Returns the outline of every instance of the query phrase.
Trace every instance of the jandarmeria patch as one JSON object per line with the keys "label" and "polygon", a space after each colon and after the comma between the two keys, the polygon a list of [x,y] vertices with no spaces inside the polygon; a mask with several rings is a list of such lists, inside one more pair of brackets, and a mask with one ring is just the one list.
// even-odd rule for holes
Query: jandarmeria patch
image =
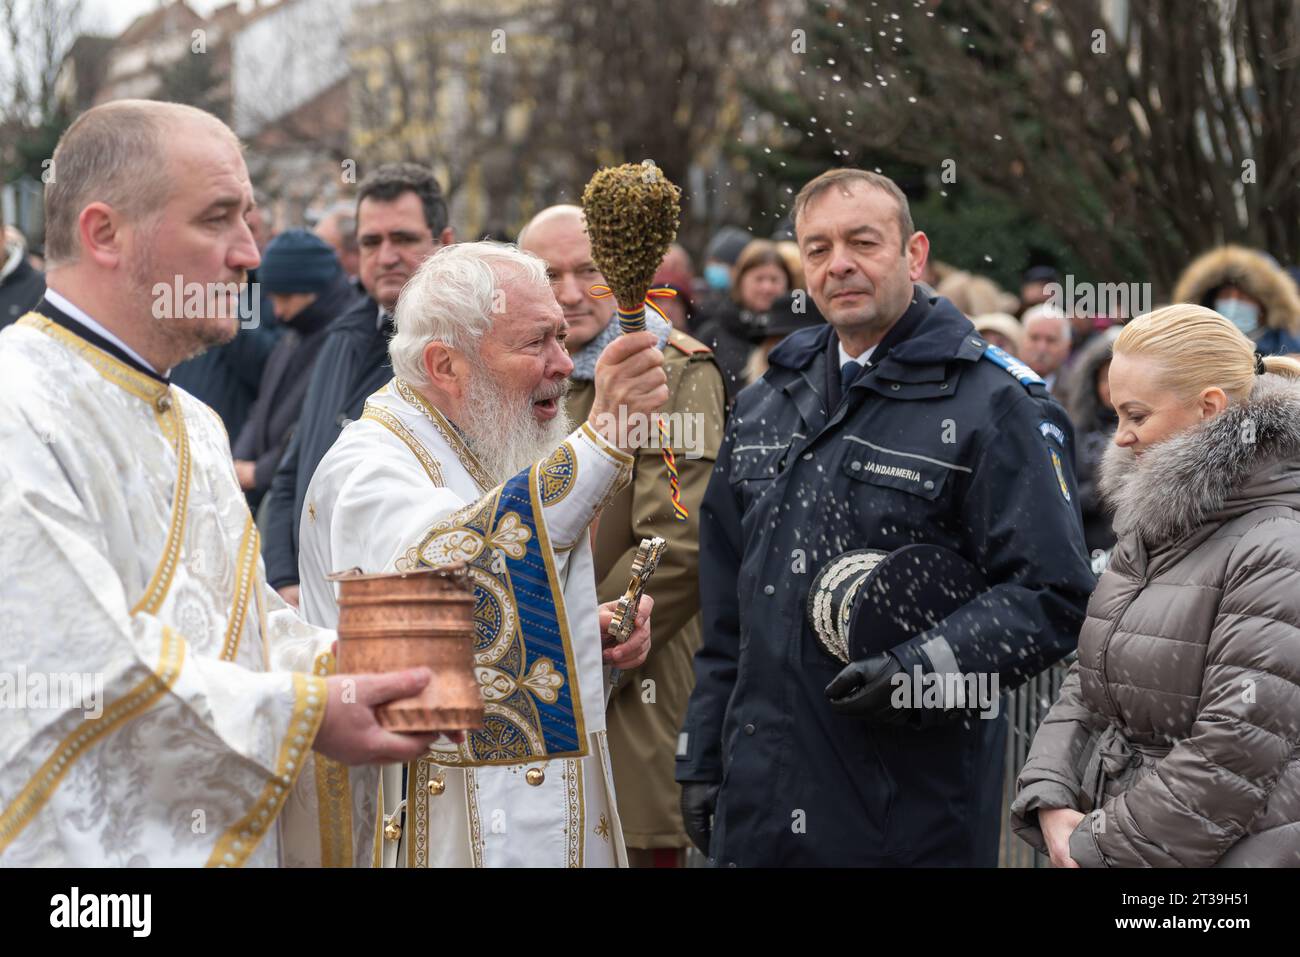
{"label": "jandarmeria patch", "polygon": [[1039,423],[1038,429],[1044,438],[1052,438],[1063,447],[1067,444],[1064,431],[1058,426],[1050,421],[1045,420]]}

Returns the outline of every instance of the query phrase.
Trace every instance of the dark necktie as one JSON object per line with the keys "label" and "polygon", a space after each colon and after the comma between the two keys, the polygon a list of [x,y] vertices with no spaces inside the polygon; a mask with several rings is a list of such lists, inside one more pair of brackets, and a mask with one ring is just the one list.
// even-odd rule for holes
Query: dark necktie
{"label": "dark necktie", "polygon": [[862,372],[863,366],[855,360],[850,360],[843,365],[841,369],[841,390],[842,394],[846,394],[851,386]]}

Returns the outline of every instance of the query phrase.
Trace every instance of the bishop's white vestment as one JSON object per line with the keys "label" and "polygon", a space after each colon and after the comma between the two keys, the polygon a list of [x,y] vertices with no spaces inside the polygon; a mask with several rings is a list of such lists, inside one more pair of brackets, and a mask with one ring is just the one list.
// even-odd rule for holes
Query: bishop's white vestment
{"label": "bishop's white vestment", "polygon": [[[324,680],[333,633],[306,625],[265,584],[256,529],[233,470],[228,439],[217,415],[194,397],[143,370],[65,314],[46,304],[0,333],[0,837],[0,864],[10,866],[279,865],[287,849],[277,827],[280,813],[305,764],[325,710]],[[310,831],[297,857],[319,856],[320,835]]]}
{"label": "bishop's white vestment", "polygon": [[[388,866],[626,866],[626,854],[617,813],[604,722],[604,672],[588,526],[601,507],[630,480],[632,459],[583,424],[550,457],[500,484],[488,476],[454,425],[403,381],[395,378],[369,399],[362,418],[347,427],[319,465],[307,491],[301,523],[300,580],[303,613],[309,622],[331,628],[338,624],[337,591],[326,575],[354,568],[370,573],[466,562],[475,590],[475,665],[486,708],[485,727],[458,746],[442,741],[428,758],[383,770],[382,798],[390,830],[381,855]],[[336,807],[335,833],[356,835],[352,861],[369,860],[380,827]],[[351,797],[356,802],[377,784],[371,770],[351,769]],[[300,784],[297,795],[309,810],[314,795]]]}

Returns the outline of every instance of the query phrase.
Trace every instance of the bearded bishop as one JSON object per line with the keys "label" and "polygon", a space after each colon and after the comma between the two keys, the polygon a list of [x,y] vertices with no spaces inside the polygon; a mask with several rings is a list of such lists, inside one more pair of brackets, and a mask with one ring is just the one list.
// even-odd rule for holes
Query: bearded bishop
{"label": "bearded bishop", "polygon": [[[352,860],[369,859],[365,838],[379,834],[385,866],[626,866],[604,724],[605,680],[589,529],[600,508],[630,480],[633,458],[587,423],[571,431],[559,406],[572,365],[562,347],[564,323],[539,259],[497,243],[452,245],[429,258],[409,283],[397,308],[397,333],[390,348],[397,376],[369,399],[361,419],[348,426],[318,468],[309,487],[301,527],[300,575],[304,615],[313,623],[333,628],[339,619],[335,587],[325,576],[336,571],[388,572],[466,562],[475,590],[475,666],[486,708],[485,726],[460,744],[436,743],[427,757],[383,770],[383,818],[376,827],[347,808],[316,806],[341,837],[356,837]],[[351,771],[351,801],[360,803],[377,786],[373,774]],[[606,371],[609,381],[634,379],[641,351]],[[501,297],[509,305],[494,318],[492,303]],[[313,794],[300,785],[303,806],[311,807]],[[647,396],[657,388],[651,372],[644,382]]]}

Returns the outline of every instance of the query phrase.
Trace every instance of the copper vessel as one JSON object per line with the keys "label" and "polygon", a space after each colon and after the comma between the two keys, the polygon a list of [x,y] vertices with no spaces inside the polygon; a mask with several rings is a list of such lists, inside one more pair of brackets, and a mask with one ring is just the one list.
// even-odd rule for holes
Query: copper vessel
{"label": "copper vessel", "polygon": [[430,668],[434,676],[419,695],[393,701],[376,709],[378,723],[388,731],[419,732],[480,729],[483,725],[484,703],[474,668],[474,599],[472,585],[463,564],[398,573],[364,574],[358,568],[326,576],[339,586],[338,673],[386,673],[423,665]]}

